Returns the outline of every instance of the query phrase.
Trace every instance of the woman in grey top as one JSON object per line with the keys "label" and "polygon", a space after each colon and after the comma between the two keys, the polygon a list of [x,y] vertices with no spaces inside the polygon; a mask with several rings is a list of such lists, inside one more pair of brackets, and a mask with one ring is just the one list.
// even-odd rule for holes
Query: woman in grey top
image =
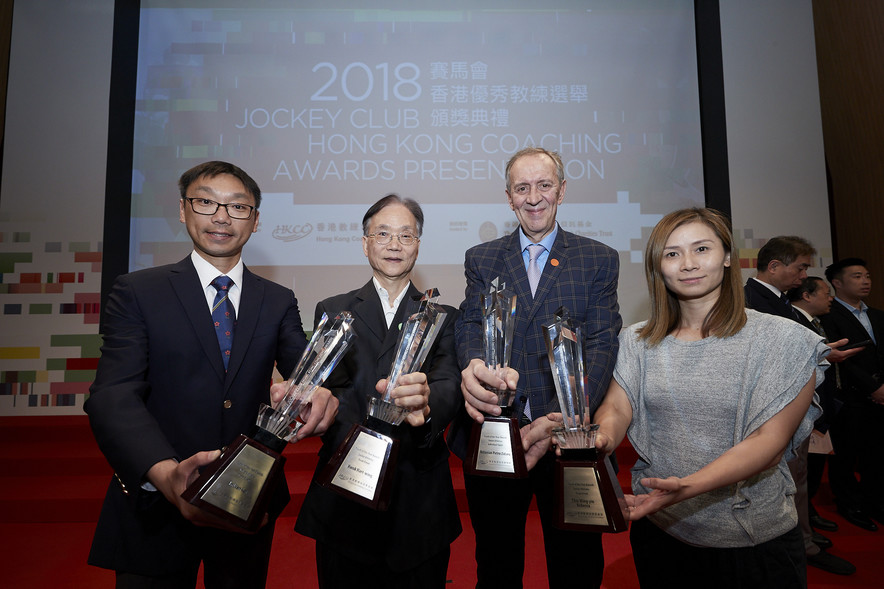
{"label": "woman in grey top", "polygon": [[686,209],[666,215],[653,230],[644,257],[652,307],[650,319],[623,330],[614,378],[595,420],[600,426],[596,446],[609,454],[627,434],[639,457],[631,475],[634,495],[627,496],[632,524],[631,541],[641,587],[806,587],[805,555],[793,498],[795,488],[786,465],[792,448],[809,435],[819,410],[811,404],[828,347],[814,334],[796,322],[745,309],[738,260],[727,218],[712,209]]}

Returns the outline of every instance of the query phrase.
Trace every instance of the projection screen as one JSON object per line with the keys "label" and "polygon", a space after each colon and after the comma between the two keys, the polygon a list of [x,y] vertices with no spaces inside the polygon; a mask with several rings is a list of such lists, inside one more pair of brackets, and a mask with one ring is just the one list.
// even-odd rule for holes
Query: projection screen
{"label": "projection screen", "polygon": [[543,6],[523,2],[385,2],[219,2],[211,9],[205,3],[142,0],[139,27],[129,257],[130,271],[178,260],[192,249],[178,215],[177,177],[188,167],[209,159],[224,159],[240,165],[256,179],[264,192],[259,229],[244,250],[244,262],[256,272],[295,289],[306,328],[311,328],[314,304],[328,296],[360,287],[371,275],[361,249],[361,218],[371,203],[391,192],[416,199],[424,208],[426,222],[414,279],[419,288],[439,287],[444,302],[458,305],[464,293],[463,258],[468,247],[512,232],[518,225],[506,202],[504,168],[509,157],[524,146],[539,145],[562,154],[568,188],[557,218],[563,229],[601,241],[621,252],[620,302],[625,323],[642,319],[647,312],[641,253],[649,230],[665,211],[704,203],[693,1],[564,1]]}

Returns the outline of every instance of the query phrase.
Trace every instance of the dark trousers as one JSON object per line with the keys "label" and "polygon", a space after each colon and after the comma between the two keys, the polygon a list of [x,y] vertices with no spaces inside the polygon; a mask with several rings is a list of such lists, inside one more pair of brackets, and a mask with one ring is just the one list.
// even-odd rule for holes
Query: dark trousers
{"label": "dark trousers", "polygon": [[550,589],[582,587],[597,588],[601,585],[604,561],[600,534],[560,530],[553,527],[555,502],[554,491],[555,457],[549,452],[529,474],[528,478],[519,480],[465,475],[465,483],[472,525],[476,536],[477,589],[521,588],[525,559],[525,533],[527,514],[533,496],[536,500],[541,522]]}
{"label": "dark trousers", "polygon": [[[810,453],[808,459],[808,494],[810,498],[813,498],[821,485],[824,471],[830,455]],[[811,504],[811,514],[815,513]]]}
{"label": "dark trousers", "polygon": [[[332,546],[316,542],[316,556],[319,587],[323,589],[347,589],[351,588],[374,589],[444,589],[447,581],[447,572],[450,555],[449,547],[412,569],[404,571],[393,571],[386,562],[365,563],[356,561],[335,550]],[[365,535],[365,542],[372,542],[371,535]]]}
{"label": "dark trousers", "polygon": [[712,548],[691,546],[670,536],[644,517],[631,523],[630,540],[641,589],[668,589],[675,587],[682,589],[784,589],[807,589],[806,560],[801,531],[797,526],[781,536],[756,546],[736,548]]}
{"label": "dark trousers", "polygon": [[275,519],[253,535],[226,532],[210,528],[201,528],[197,534],[197,554],[188,568],[173,575],[155,577],[116,571],[116,589],[193,589],[196,585],[199,568],[202,561],[204,569],[204,584],[207,589],[263,589],[266,584],[272,542],[275,524]]}
{"label": "dark trousers", "polygon": [[[876,510],[884,509],[884,496],[881,491],[884,487],[884,408],[870,403],[866,405],[845,404],[834,419],[830,430],[835,453],[829,463],[829,481],[837,506],[841,509],[853,509]],[[856,472],[860,475],[857,481]]]}

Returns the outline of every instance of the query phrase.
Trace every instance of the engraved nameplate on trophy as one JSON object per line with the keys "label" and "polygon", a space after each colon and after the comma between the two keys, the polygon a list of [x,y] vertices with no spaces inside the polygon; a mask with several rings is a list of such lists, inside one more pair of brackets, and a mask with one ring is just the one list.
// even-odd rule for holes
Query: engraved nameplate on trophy
{"label": "engraved nameplate on trophy", "polygon": [[419,371],[426,358],[447,315],[443,308],[433,301],[439,296],[437,289],[430,289],[422,296],[419,309],[403,324],[383,397],[371,395],[369,399],[368,414],[362,424],[353,424],[344,441],[323,469],[317,480],[323,487],[375,510],[384,511],[389,507],[399,448],[398,429],[407,416],[407,410],[396,405],[391,395],[399,376]]}
{"label": "engraved nameplate on trophy", "polygon": [[303,422],[299,419],[301,411],[309,402],[314,390],[320,387],[340,359],[355,335],[351,328],[353,318],[347,311],[336,317],[331,326],[326,327],[327,315],[323,316],[289,380],[285,396],[275,408],[262,403],[252,436],[241,435],[223,451],[220,457],[202,469],[199,476],[181,495],[185,500],[231,524],[250,532],[256,531],[261,525],[276,486],[281,476],[285,459],[281,454],[287,444],[294,441]]}
{"label": "engraved nameplate on trophy", "polygon": [[[473,422],[463,470],[466,474],[510,478],[525,478],[527,474],[518,418],[512,405],[515,397],[515,390],[495,390],[501,412],[500,416],[483,415],[483,424]],[[516,295],[506,290],[505,284],[498,284],[500,280],[494,279],[488,291],[480,294],[483,324],[484,360],[487,368],[497,375],[502,375],[509,366],[515,321]]]}
{"label": "engraved nameplate on trophy", "polygon": [[553,435],[561,454],[556,460],[555,493],[557,504],[554,525],[561,529],[600,532],[620,532],[629,528],[625,502],[622,490],[607,456],[600,457],[595,447],[595,436],[598,426],[590,422],[585,386],[582,330],[578,323],[569,318],[566,309],[560,308],[551,322],[543,326],[551,368],[564,425],[553,430]]}

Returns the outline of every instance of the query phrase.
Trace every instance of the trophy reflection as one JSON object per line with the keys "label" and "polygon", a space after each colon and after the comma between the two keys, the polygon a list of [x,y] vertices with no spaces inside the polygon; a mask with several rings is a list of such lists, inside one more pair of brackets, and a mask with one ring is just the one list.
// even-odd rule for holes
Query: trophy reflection
{"label": "trophy reflection", "polygon": [[342,312],[327,328],[328,316],[323,315],[287,384],[286,394],[275,408],[262,403],[252,436],[240,435],[224,449],[218,459],[205,467],[198,478],[182,493],[182,497],[190,503],[246,531],[253,532],[260,527],[285,460],[281,453],[289,442],[293,442],[303,423],[300,418],[301,411],[310,401],[313,391],[320,387],[342,357],[355,334],[351,328],[353,318],[349,312]]}
{"label": "trophy reflection", "polygon": [[619,532],[627,529],[626,506],[621,488],[607,456],[599,456],[595,446],[595,436],[598,426],[590,422],[585,390],[586,386],[584,371],[582,330],[578,323],[568,317],[567,310],[563,307],[558,310],[550,323],[543,326],[549,359],[564,424],[554,429],[552,434],[561,454],[556,463],[555,493],[558,500],[554,525],[561,529],[601,532]]}
{"label": "trophy reflection", "polygon": [[[496,393],[501,411],[500,416],[484,416],[483,423],[473,422],[464,468],[466,474],[511,478],[523,478],[528,476],[518,419],[513,406],[516,390],[505,390],[489,389]],[[506,289],[506,285],[495,278],[487,292],[480,293],[486,366],[500,378],[509,366],[511,356],[517,296]]]}
{"label": "trophy reflection", "polygon": [[354,424],[343,442],[323,469],[317,480],[322,486],[354,501],[379,511],[385,511],[389,506],[399,445],[398,427],[406,417],[408,410],[395,404],[391,394],[400,376],[419,371],[425,360],[447,315],[443,308],[435,302],[439,295],[438,289],[429,289],[421,299],[419,308],[402,326],[384,394],[380,397],[372,391],[369,396],[368,414],[362,424]]}

